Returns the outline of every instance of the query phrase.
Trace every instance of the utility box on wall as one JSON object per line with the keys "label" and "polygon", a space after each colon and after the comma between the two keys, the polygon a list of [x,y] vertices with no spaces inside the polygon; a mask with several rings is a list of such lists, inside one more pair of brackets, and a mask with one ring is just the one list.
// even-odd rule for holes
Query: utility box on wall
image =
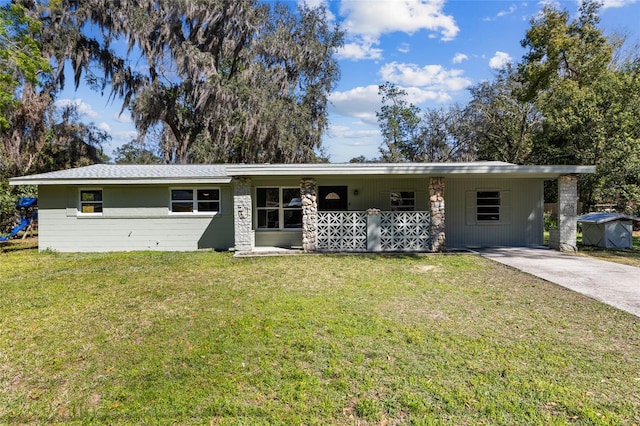
{"label": "utility box on wall", "polygon": [[617,213],[588,213],[577,218],[577,222],[582,225],[582,245],[595,246],[605,248],[632,248],[633,244],[632,234],[633,230],[633,222],[640,222],[640,218]]}

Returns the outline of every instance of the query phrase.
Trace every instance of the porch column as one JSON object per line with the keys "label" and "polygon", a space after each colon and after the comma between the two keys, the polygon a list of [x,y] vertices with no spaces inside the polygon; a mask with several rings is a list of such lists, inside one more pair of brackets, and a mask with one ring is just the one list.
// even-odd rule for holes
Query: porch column
{"label": "porch column", "polygon": [[430,208],[431,223],[430,224],[430,230],[431,252],[444,252],[446,239],[445,228],[445,181],[444,177],[431,177],[429,184]]}
{"label": "porch column", "polygon": [[317,247],[317,210],[318,212],[317,203],[316,180],[312,178],[303,178],[300,183],[300,187],[302,210],[302,238],[303,250],[306,252],[315,252]]}
{"label": "porch column", "polygon": [[233,179],[234,185],[234,222],[235,250],[240,251],[252,251],[255,246],[255,235],[252,226],[252,210],[251,187],[251,180],[248,178],[238,177]]}
{"label": "porch column", "polygon": [[560,251],[573,252],[577,251],[577,203],[578,199],[577,190],[577,176],[571,175],[564,175],[559,177],[558,182],[558,216],[559,248]]}

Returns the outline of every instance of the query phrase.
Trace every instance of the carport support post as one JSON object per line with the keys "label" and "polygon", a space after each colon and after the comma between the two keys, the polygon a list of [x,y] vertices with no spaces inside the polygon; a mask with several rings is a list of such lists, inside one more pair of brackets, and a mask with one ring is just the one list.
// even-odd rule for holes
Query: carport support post
{"label": "carport support post", "polygon": [[429,183],[430,209],[430,236],[431,252],[441,252],[445,250],[445,243],[446,239],[445,228],[445,181],[444,177],[431,177]]}
{"label": "carport support post", "polygon": [[255,246],[255,235],[252,226],[252,211],[251,188],[251,180],[247,178],[238,177],[234,179],[234,225],[235,251],[252,251]]}
{"label": "carport support post", "polygon": [[316,180],[312,178],[303,178],[300,183],[301,200],[302,208],[302,225],[303,229],[302,234],[302,240],[303,250],[306,252],[315,252],[317,248],[317,222],[318,218],[317,211],[317,201]]}
{"label": "carport support post", "polygon": [[558,220],[559,242],[559,251],[572,252],[577,251],[577,203],[578,199],[577,190],[577,177],[574,175],[564,175],[559,177],[558,182]]}

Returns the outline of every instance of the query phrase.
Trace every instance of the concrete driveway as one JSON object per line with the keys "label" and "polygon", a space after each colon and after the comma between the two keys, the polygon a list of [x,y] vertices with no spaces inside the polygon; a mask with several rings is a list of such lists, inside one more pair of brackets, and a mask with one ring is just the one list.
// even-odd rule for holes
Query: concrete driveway
{"label": "concrete driveway", "polygon": [[504,264],[541,278],[585,295],[640,317],[640,268],[605,261],[583,256],[561,253],[557,251],[543,248],[513,248],[501,247],[499,248],[485,248],[477,250],[482,256]]}

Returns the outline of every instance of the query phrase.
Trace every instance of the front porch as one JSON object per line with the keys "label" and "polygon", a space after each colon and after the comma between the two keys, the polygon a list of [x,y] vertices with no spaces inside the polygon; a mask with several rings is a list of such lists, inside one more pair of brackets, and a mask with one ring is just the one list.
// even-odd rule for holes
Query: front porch
{"label": "front porch", "polygon": [[[448,238],[450,247],[523,246],[542,244],[543,200],[542,184],[545,179],[559,179],[560,195],[563,212],[561,222],[563,250],[575,247],[575,204],[577,196],[575,175],[559,174],[538,168],[500,164],[466,166],[462,174],[462,165],[396,165],[386,166],[370,165],[358,167],[329,165],[309,165],[304,167],[316,171],[317,177],[300,177],[297,167],[281,165],[282,175],[267,176],[262,168],[250,166],[240,167],[233,174],[234,195],[233,199],[235,250],[246,252],[258,247],[294,248],[306,253],[321,252],[440,252],[445,250]],[[447,214],[448,236],[445,231],[445,177],[429,173],[444,168],[450,173],[446,177],[448,188]],[[333,171],[340,167],[347,167],[345,176]]]}

